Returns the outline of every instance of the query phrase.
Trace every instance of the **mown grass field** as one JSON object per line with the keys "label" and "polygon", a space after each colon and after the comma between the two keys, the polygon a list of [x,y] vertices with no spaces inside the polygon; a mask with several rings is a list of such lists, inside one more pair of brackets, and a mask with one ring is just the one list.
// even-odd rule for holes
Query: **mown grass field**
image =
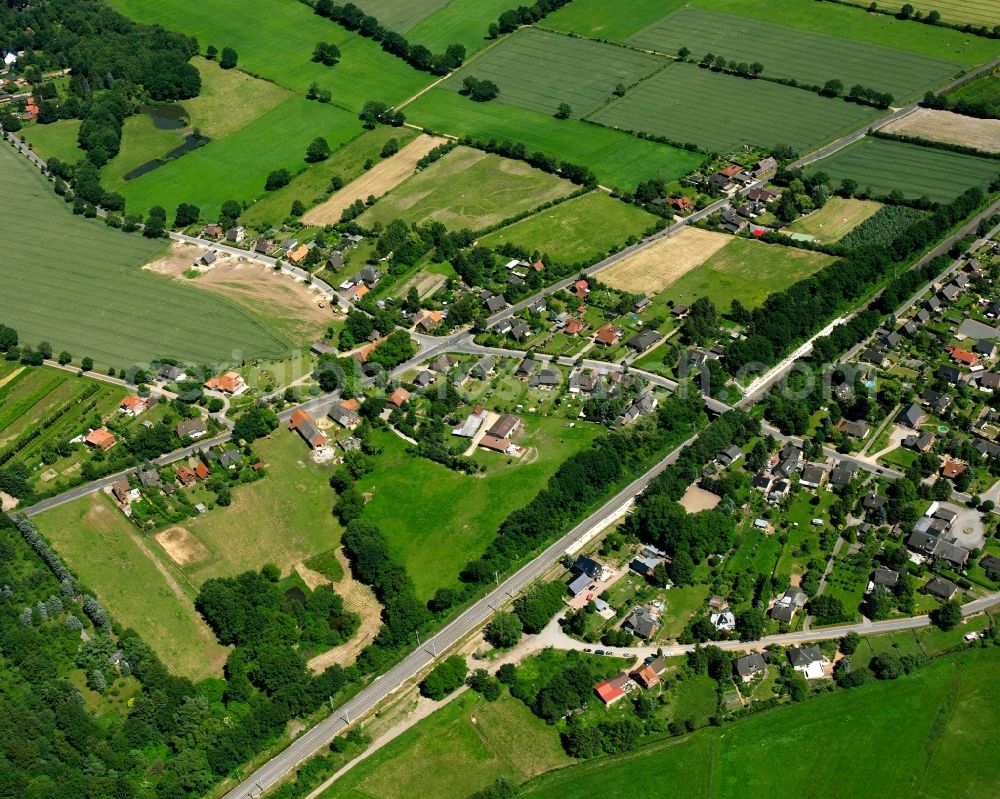
{"label": "mown grass field", "polygon": [[640,139],[624,133],[574,120],[558,120],[549,115],[492,102],[476,103],[454,92],[439,88],[427,92],[406,108],[409,119],[432,130],[487,140],[493,138],[523,143],[529,151],[537,150],[560,159],[590,167],[604,186],[633,190],[638,183],[658,175],[669,181],[696,169],[704,160],[696,153]]}
{"label": "mown grass field", "polygon": [[816,795],[835,797],[916,797],[923,799],[979,797],[993,793],[994,776],[980,764],[994,761],[1000,752],[996,737],[982,734],[1000,723],[996,670],[1000,662],[1000,650],[982,650],[934,662],[897,681],[872,683],[851,691],[838,691],[741,720],[720,729],[708,728],[684,737],[659,741],[619,757],[599,758],[530,781],[519,796],[556,799],[581,793],[615,799],[646,795],[666,798],[696,795],[717,799],[731,799],[765,792],[775,796]]}
{"label": "mown grass field", "polygon": [[477,694],[469,690],[388,744],[352,770],[321,794],[321,799],[404,799],[415,796],[443,799],[462,799],[502,776],[516,783],[549,770],[571,765],[574,761],[563,752],[556,730],[534,716],[522,702],[507,695],[492,703],[486,702]]}
{"label": "mown grass field", "polygon": [[727,312],[733,299],[739,299],[747,308],[761,305],[768,295],[781,290],[818,271],[836,259],[825,254],[738,238],[734,239],[703,263],[685,274],[655,297],[655,304],[671,300],[676,304],[690,305],[695,299],[705,296],[712,300],[720,311]]}
{"label": "mown grass field", "polygon": [[605,0],[575,0],[547,17],[541,24],[545,27],[598,39],[621,41],[650,25],[665,15],[686,5],[690,0],[631,0],[626,4],[609,2]]}
{"label": "mown grass field", "polygon": [[489,24],[496,21],[499,15],[510,8],[510,0],[451,0],[447,4],[417,24],[405,34],[409,41],[423,44],[435,52],[441,52],[449,45],[455,43],[462,44],[469,55],[488,44],[487,32]]}
{"label": "mown grass field", "polygon": [[825,158],[807,171],[812,172],[820,169],[829,174],[835,184],[848,177],[857,181],[861,189],[869,188],[877,194],[886,194],[898,188],[907,198],[918,198],[926,195],[933,201],[948,202],[970,187],[985,186],[1000,173],[1000,161],[915,145],[867,137]]}
{"label": "mown grass field", "polygon": [[447,4],[447,0],[360,0],[355,4],[365,12],[377,18],[383,26],[391,30],[402,33],[409,30],[420,21],[428,17]]}
{"label": "mown grass field", "polygon": [[864,201],[851,198],[831,197],[822,208],[800,218],[784,229],[785,231],[815,236],[817,241],[826,244],[838,241],[850,231],[872,216],[882,207],[880,203],[868,200]]}
{"label": "mown grass field", "polygon": [[787,27],[777,24],[690,8],[684,8],[665,17],[627,39],[628,43],[646,50],[675,54],[683,47],[687,47],[696,59],[710,52],[738,62],[761,62],[764,66],[763,76],[792,78],[804,84],[821,85],[833,78],[840,79],[846,88],[858,83],[893,95],[898,100],[919,95],[959,73],[962,68],[960,64],[892,48]]}
{"label": "mown grass field", "polygon": [[563,263],[576,263],[607,253],[609,249],[622,246],[630,236],[640,236],[651,226],[662,226],[661,220],[637,207],[612,198],[599,190],[562,203],[488,235],[479,241],[481,245],[494,247],[507,242],[525,248],[530,252],[537,251]]}
{"label": "mown grass field", "polygon": [[341,528],[331,513],[335,496],[328,483],[332,468],[313,464],[307,448],[299,436],[282,426],[255,444],[255,449],[267,467],[268,475],[262,479],[234,490],[231,506],[216,508],[181,525],[209,551],[209,557],[202,561],[185,566],[183,571],[196,586],[212,577],[232,575],[273,563],[285,572],[296,562],[339,547]]}
{"label": "mown grass field", "polygon": [[261,227],[277,224],[289,216],[291,207],[295,200],[299,200],[308,208],[325,199],[332,177],[339,176],[346,184],[363,173],[365,163],[370,160],[377,163],[385,143],[394,137],[402,148],[419,134],[414,129],[380,126],[375,129],[365,132],[333,153],[329,159],[313,166],[297,175],[288,186],[266,193],[246,210],[240,219],[246,224]]}
{"label": "mown grass field", "polygon": [[[112,6],[139,22],[154,23],[195,36],[203,48],[212,43],[220,50],[226,46],[233,47],[239,55],[238,68],[274,81],[284,87],[303,94],[312,82],[331,91],[334,103],[357,113],[366,101],[376,98],[395,105],[434,80],[429,74],[416,71],[403,61],[383,51],[378,43],[360,36],[316,15],[304,3],[283,2],[278,13],[274,4],[265,0],[221,0],[198,4],[164,3],[153,0],[114,0]],[[312,52],[318,40],[337,44],[342,54],[340,62],[332,68],[311,61]],[[313,121],[317,127],[324,123],[318,116]]]}
{"label": "mown grass field", "polygon": [[452,230],[481,229],[544,203],[570,194],[577,188],[568,181],[533,168],[523,162],[511,160],[465,147],[458,147],[425,169],[409,177],[358,218],[359,225],[369,227],[376,222],[386,224],[399,217],[408,223],[419,223],[431,219],[439,221]]}
{"label": "mown grass field", "polygon": [[264,186],[267,174],[272,170],[284,168],[295,174],[307,168],[305,155],[308,144],[321,133],[334,150],[359,135],[363,129],[356,115],[335,106],[315,103],[298,96],[289,96],[284,102],[231,134],[172,161],[151,172],[121,184],[117,188],[126,198],[129,209],[144,212],[154,205],[162,205],[171,217],[179,202],[190,202],[200,208],[204,219],[214,218],[223,202],[229,199],[248,202],[265,195]]}
{"label": "mown grass field", "polygon": [[[971,65],[982,64],[1000,55],[1000,41],[965,34],[949,29],[900,20],[890,16],[867,14],[865,10],[826,2],[802,2],[798,0],[693,0],[692,7],[770,22],[780,21],[782,26],[835,36],[847,40],[862,41]],[[963,4],[965,0],[954,0]],[[757,59],[766,62],[767,58]]]}
{"label": "mown grass field", "polygon": [[689,142],[722,152],[734,151],[746,143],[769,147],[780,142],[804,151],[836,138],[840,134],[859,128],[878,114],[875,110],[838,99],[824,98],[812,93],[766,81],[748,79],[717,73],[685,63],[678,63],[639,84],[624,96],[593,114],[589,119],[606,126],[655,134],[677,142]]}
{"label": "mown grass field", "polygon": [[629,85],[649,75],[668,62],[660,57],[585,39],[566,36],[532,28],[522,28],[468,64],[443,83],[442,87],[459,92],[466,76],[491,80],[500,88],[496,102],[553,115],[561,103],[570,104],[573,118],[584,117],[609,98],[617,84]]}
{"label": "mown grass field", "polygon": [[27,126],[16,134],[31,144],[33,150],[44,160],[56,158],[65,163],[74,164],[85,155],[77,141],[81,120],[59,120],[53,123],[44,125],[35,124]]}
{"label": "mown grass field", "polygon": [[[975,26],[984,26],[991,28],[997,24],[1000,19],[1000,4],[995,0],[916,0],[910,3],[911,7],[926,14],[935,10],[940,13],[942,21],[953,24],[962,24],[969,23]],[[880,8],[893,11],[897,11],[905,4],[897,0],[884,0],[878,4]]]}
{"label": "mown grass field", "polygon": [[151,549],[155,544],[141,536],[103,493],[88,496],[46,512],[35,518],[35,523],[86,585],[107,608],[118,623],[138,631],[174,673],[194,679],[220,675],[228,651],[217,643],[214,635],[194,609],[191,589],[168,578],[169,573]]}
{"label": "mown grass field", "polygon": [[281,357],[290,345],[258,317],[221,298],[146,272],[138,267],[162,253],[165,243],[115,231],[96,221],[74,216],[31,166],[6,146],[0,149],[0,178],[5,190],[8,254],[0,264],[0,296],[4,297],[3,317],[29,344],[48,339],[56,352],[66,349],[78,360],[89,355],[98,367],[122,367],[169,355],[194,363],[231,358],[236,350],[246,357]]}
{"label": "mown grass field", "polygon": [[485,476],[468,476],[406,453],[406,444],[393,434],[381,434],[377,440],[385,448],[376,472],[359,480],[358,489],[373,495],[362,518],[378,525],[404,560],[421,599],[429,599],[439,587],[455,585],[460,570],[470,559],[480,556],[509,512],[527,504],[568,456],[588,446],[601,432],[595,425],[578,423],[571,429],[563,418],[524,416],[526,434],[517,440],[521,446],[537,448],[537,455],[530,452],[517,461],[495,453],[477,452],[474,458],[488,467]]}

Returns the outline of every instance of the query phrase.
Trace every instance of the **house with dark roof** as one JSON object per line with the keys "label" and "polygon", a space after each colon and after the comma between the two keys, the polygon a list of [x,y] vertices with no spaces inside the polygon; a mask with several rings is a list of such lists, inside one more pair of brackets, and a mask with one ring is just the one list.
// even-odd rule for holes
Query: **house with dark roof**
{"label": "house with dark roof", "polygon": [[637,353],[641,353],[652,347],[660,341],[661,336],[655,329],[649,328],[645,328],[627,341],[625,345]]}
{"label": "house with dark roof", "polygon": [[154,467],[151,466],[144,469],[141,469],[137,471],[140,483],[144,487],[152,487],[159,486],[162,482],[161,478],[158,472]]}
{"label": "house with dark roof", "polygon": [[814,464],[808,464],[803,470],[799,481],[802,486],[815,489],[820,487],[826,478],[827,474],[826,470],[821,466]]}
{"label": "house with dark roof", "polygon": [[824,659],[818,644],[809,646],[790,648],[787,652],[788,660],[794,670],[801,672],[806,679],[818,679],[823,677],[823,667]]}
{"label": "house with dark roof", "polygon": [[762,654],[758,652],[752,652],[737,659],[734,664],[734,671],[740,678],[743,683],[749,682],[759,674],[765,673],[767,669],[767,662]]}
{"label": "house with dark roof", "polygon": [[930,595],[946,601],[951,599],[957,591],[957,585],[949,580],[941,577],[935,576],[924,586],[924,591]]}
{"label": "house with dark roof", "polygon": [[855,464],[845,461],[841,461],[835,466],[830,475],[830,484],[835,487],[848,485],[854,477],[858,468]]}
{"label": "house with dark roof", "polygon": [[935,436],[931,433],[927,431],[922,431],[903,438],[901,443],[904,448],[920,452],[926,452],[930,450],[935,440]]}
{"label": "house with dark roof", "polygon": [[574,562],[572,568],[573,572],[584,574],[593,579],[598,579],[604,574],[604,566],[600,563],[586,556],[580,555]]}
{"label": "house with dark roof", "polygon": [[900,577],[899,572],[880,565],[873,573],[871,579],[872,586],[882,586],[886,588],[890,588],[894,587],[898,584]]}
{"label": "house with dark roof", "polygon": [[966,382],[962,373],[957,367],[949,365],[940,365],[934,373],[936,378],[948,384],[957,386]]}
{"label": "house with dark roof", "polygon": [[176,435],[181,438],[189,437],[193,439],[197,439],[207,434],[208,430],[204,420],[199,417],[178,423],[175,428]]}
{"label": "house with dark roof", "polygon": [[647,639],[653,636],[659,628],[659,620],[649,607],[645,606],[638,606],[632,610],[625,620],[622,625],[623,629],[629,630],[637,636],[643,639]]}
{"label": "house with dark roof", "polygon": [[297,409],[292,412],[289,429],[298,432],[311,449],[315,449],[326,445],[328,440],[309,413],[301,409]]}
{"label": "house with dark roof", "polygon": [[359,415],[353,410],[340,403],[334,403],[326,416],[344,428],[353,429],[359,425],[361,420]]}
{"label": "house with dark roof", "polygon": [[716,455],[716,462],[724,468],[729,466],[738,460],[742,455],[742,450],[739,446],[734,444]]}
{"label": "house with dark roof", "polygon": [[992,372],[984,372],[977,375],[976,380],[978,386],[981,391],[995,391],[1000,388],[1000,374]]}
{"label": "house with dark roof", "polygon": [[926,420],[926,414],[917,404],[912,404],[905,408],[901,413],[898,419],[899,422],[913,429],[918,429],[921,424]]}
{"label": "house with dark roof", "polygon": [[491,426],[487,432],[488,435],[501,439],[508,439],[520,429],[522,422],[519,418],[510,414],[501,414],[495,423]]}
{"label": "house with dark roof", "polygon": [[862,421],[855,421],[843,419],[837,426],[844,434],[854,439],[863,440],[869,435],[870,431],[868,424]]}
{"label": "house with dark roof", "polygon": [[492,313],[496,313],[506,308],[508,304],[505,298],[501,293],[497,295],[492,295],[485,300],[486,308]]}

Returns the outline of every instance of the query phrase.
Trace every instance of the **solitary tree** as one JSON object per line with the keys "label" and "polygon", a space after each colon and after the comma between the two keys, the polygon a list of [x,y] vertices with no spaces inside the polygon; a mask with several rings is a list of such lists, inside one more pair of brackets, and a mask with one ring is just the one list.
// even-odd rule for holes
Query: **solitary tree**
{"label": "solitary tree", "polygon": [[566,103],[560,103],[556,112],[554,116],[558,119],[568,119],[572,114],[572,109],[570,105]]}
{"label": "solitary tree", "polygon": [[325,138],[321,137],[317,137],[308,145],[306,156],[306,161],[313,163],[326,160],[330,155],[331,150],[329,145]]}
{"label": "solitary tree", "polygon": [[516,645],[522,634],[523,626],[519,617],[513,613],[501,612],[496,614],[487,626],[484,633],[485,639],[494,646],[500,648],[506,648]]}
{"label": "solitary tree", "polygon": [[231,69],[237,66],[238,54],[232,47],[224,47],[221,52],[219,63],[220,67],[224,69]]}
{"label": "solitary tree", "polygon": [[956,627],[961,622],[963,617],[961,604],[956,600],[952,599],[944,603],[939,607],[930,612],[930,620],[938,627],[943,630],[950,630]]}
{"label": "solitary tree", "polygon": [[217,48],[213,45],[208,45],[206,49],[206,59],[210,60],[214,60],[217,56],[218,52]]}

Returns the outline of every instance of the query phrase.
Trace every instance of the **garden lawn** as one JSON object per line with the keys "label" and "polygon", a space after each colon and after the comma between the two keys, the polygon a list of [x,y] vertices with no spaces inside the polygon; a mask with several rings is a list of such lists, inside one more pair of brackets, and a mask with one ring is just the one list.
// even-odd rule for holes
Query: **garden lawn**
{"label": "garden lawn", "polygon": [[[225,299],[138,269],[163,251],[164,243],[112,230],[99,222],[72,215],[34,168],[7,147],[0,148],[0,181],[5,189],[8,254],[0,264],[0,296],[4,297],[3,322],[18,330],[23,340],[33,344],[47,339],[57,353],[65,348],[78,360],[89,355],[98,367],[124,367],[169,355],[192,363],[228,359],[238,350],[245,357],[280,357],[290,345],[259,318]],[[204,328],[209,319],[211,335],[193,335]]]}
{"label": "garden lawn", "polygon": [[707,724],[708,718],[717,711],[717,682],[706,674],[692,675],[676,685],[676,697],[669,710],[672,720],[683,721],[689,719],[693,720],[697,726],[703,726]]}
{"label": "garden lawn", "polygon": [[762,75],[768,77],[794,79],[803,84],[823,86],[829,79],[838,78],[846,88],[859,84],[890,93],[898,100],[921,94],[962,71],[961,64],[863,42],[845,40],[834,36],[787,28],[780,25],[692,8],[685,8],[667,16],[628,39],[628,43],[646,50],[675,54],[683,47],[688,48],[696,59],[707,53],[720,55],[731,61],[764,64]]}
{"label": "garden lawn", "polygon": [[822,171],[830,175],[835,185],[847,177],[857,181],[861,189],[869,188],[877,194],[887,194],[898,188],[907,198],[917,198],[927,195],[932,201],[949,202],[972,186],[984,187],[1000,173],[1000,161],[894,141],[867,137],[840,150],[809,168],[808,172]]}
{"label": "garden lawn", "polygon": [[[649,794],[666,799],[696,795],[716,799],[736,799],[761,792],[782,796],[817,795],[836,797],[908,796],[929,799],[945,796],[977,797],[990,792],[993,776],[975,765],[1000,757],[997,737],[981,733],[999,723],[995,671],[1000,664],[1000,651],[994,648],[936,661],[897,681],[872,683],[850,691],[838,691],[742,719],[721,729],[709,728],[684,737],[658,741],[619,757],[600,758],[538,778],[525,787],[519,796],[558,799],[584,790],[590,795],[619,799]],[[878,768],[861,767],[858,752]]]}
{"label": "garden lawn", "polygon": [[266,563],[274,563],[286,574],[295,562],[335,549],[339,544],[342,530],[331,512],[336,497],[328,483],[332,468],[312,463],[309,451],[297,433],[288,431],[283,425],[253,446],[269,472],[264,478],[233,490],[231,506],[217,508],[187,521],[183,525],[211,554],[206,560],[184,567],[184,571],[195,585],[199,585],[211,577],[235,575],[247,570],[257,570]]}
{"label": "garden lawn", "polygon": [[[383,51],[380,45],[315,14],[307,5],[291,0],[280,3],[280,14],[271,0],[214,0],[208,3],[163,3],[158,0],[113,0],[112,6],[139,22],[160,24],[167,28],[195,36],[203,46],[233,47],[239,55],[238,68],[257,75],[304,95],[312,82],[332,92],[333,102],[357,114],[365,102],[374,99],[397,104],[434,80],[430,74],[416,71],[400,59]],[[315,44],[320,41],[336,44],[341,52],[341,60],[335,67],[327,67],[311,60]],[[314,135],[325,135],[320,120],[314,119]]]}
{"label": "garden lawn", "polygon": [[[727,13],[768,22],[780,21],[782,26],[835,36],[847,40],[862,41],[971,65],[982,64],[1000,55],[1000,42],[944,28],[895,19],[889,16],[867,14],[864,9],[853,8],[829,2],[802,2],[798,0],[694,0],[693,7],[723,13]],[[964,5],[966,0],[956,0]]]}
{"label": "garden lawn", "polygon": [[703,583],[690,586],[680,587],[674,587],[665,593],[664,598],[666,607],[661,616],[661,628],[657,637],[664,639],[675,639],[681,635],[691,617],[704,606],[710,592],[708,586]]}
{"label": "garden lawn", "polygon": [[362,518],[379,526],[400,555],[414,581],[419,599],[428,600],[438,588],[455,585],[460,570],[469,560],[479,557],[497,532],[500,524],[512,511],[527,504],[568,456],[586,447],[601,434],[597,426],[579,422],[570,429],[564,419],[523,416],[526,432],[516,443],[532,449],[518,460],[495,453],[477,453],[476,460],[488,466],[485,476],[468,476],[406,453],[406,444],[393,434],[386,433],[377,437],[384,450],[375,472],[358,481],[359,490],[372,494]]}
{"label": "garden lawn", "polygon": [[465,46],[468,56],[490,42],[487,35],[489,24],[496,21],[500,14],[512,7],[509,0],[450,0],[447,4],[417,24],[406,33],[406,38],[412,42],[423,44],[434,52],[442,52],[451,44],[457,43]]}
{"label": "garden lawn", "polygon": [[339,176],[345,185],[365,171],[364,164],[369,161],[377,163],[385,143],[394,137],[401,148],[417,136],[418,132],[409,128],[396,128],[380,126],[373,130],[367,131],[332,153],[329,159],[314,165],[293,178],[288,186],[267,193],[248,208],[241,217],[242,223],[260,228],[272,226],[289,216],[292,205],[296,199],[308,208],[327,198],[331,180],[335,176]]}
{"label": "garden lawn", "polygon": [[607,0],[575,0],[545,18],[541,26],[602,40],[623,41],[633,34],[645,28],[667,14],[686,5],[690,0],[631,0],[626,4],[611,2]]}
{"label": "garden lawn", "polygon": [[369,797],[373,799],[405,799],[416,796],[444,799],[464,799],[471,793],[503,776],[516,783],[549,770],[563,767],[575,762],[563,752],[556,729],[535,716],[522,702],[506,694],[491,704],[472,691],[467,691],[373,754],[321,794],[321,799]]}
{"label": "garden lawn", "polygon": [[634,50],[530,28],[522,28],[457,71],[443,83],[441,87],[457,92],[462,89],[464,79],[471,76],[481,80],[490,79],[500,88],[496,102],[553,115],[561,103],[570,104],[573,119],[586,116],[609,98],[618,84],[629,85],[648,76],[668,63],[663,58]]}
{"label": "garden lawn", "polygon": [[539,151],[562,160],[587,166],[594,171],[602,185],[632,191],[638,183],[658,175],[668,182],[698,168],[704,159],[699,154],[634,137],[628,134],[574,120],[558,120],[549,115],[494,103],[477,103],[446,89],[432,89],[407,107],[406,114],[412,121],[435,131],[468,136],[486,141],[492,138],[522,143],[530,151]]}
{"label": "garden lawn", "polygon": [[221,676],[227,650],[218,644],[213,634],[197,613],[190,595],[152,551],[153,542],[143,538],[103,492],[81,498],[35,517],[36,526],[51,542],[70,567],[123,627],[135,628],[173,673],[195,679]]}
{"label": "garden lawn", "polygon": [[65,163],[74,164],[80,159],[84,157],[84,152],[78,145],[78,136],[80,125],[80,120],[59,120],[52,123],[43,125],[37,124],[27,126],[16,134],[31,144],[33,150],[44,160],[55,158]]}
{"label": "garden lawn", "polygon": [[443,223],[451,230],[471,229],[478,230],[573,192],[576,187],[568,181],[534,168],[523,162],[511,160],[470,148],[460,146],[427,168],[411,176],[359,217],[358,223],[368,228],[377,222],[386,224],[399,217],[408,223],[419,223],[432,219]]}
{"label": "garden lawn", "polygon": [[[748,143],[769,148],[780,141],[804,152],[862,126],[879,114],[873,109],[763,80],[752,80],[714,72],[686,63],[678,63],[637,85],[626,94],[590,116],[589,120],[611,127],[663,136],[672,141],[690,143],[722,152],[731,152]],[[782,124],[776,129],[775,120],[781,118]]]}
{"label": "garden lawn", "polygon": [[783,230],[790,232],[806,234],[814,236],[818,242],[825,244],[837,242],[845,235],[874,214],[882,207],[880,203],[868,200],[859,200],[851,198],[831,197],[823,207],[795,221]]}
{"label": "garden lawn", "polygon": [[768,295],[781,290],[817,272],[834,261],[833,257],[815,252],[739,238],[734,238],[705,262],[685,274],[654,298],[657,304],[672,301],[676,304],[690,305],[695,299],[704,296],[712,300],[720,311],[727,311],[735,298],[749,308],[761,305]]}
{"label": "garden lawn", "polygon": [[225,138],[211,142],[146,174],[122,184],[118,189],[126,198],[129,209],[144,212],[153,205],[163,205],[171,219],[177,205],[182,202],[192,203],[200,208],[204,219],[215,218],[221,204],[228,199],[248,202],[265,195],[264,186],[268,173],[279,168],[287,169],[294,175],[308,167],[304,157],[309,143],[319,135],[324,136],[333,151],[362,132],[362,125],[355,115],[334,106],[316,103],[292,95],[279,105]]}
{"label": "garden lawn", "polygon": [[495,247],[505,243],[514,244],[531,252],[536,251],[557,261],[568,263],[584,262],[605,255],[612,249],[620,249],[630,237],[640,237],[652,227],[660,228],[661,220],[637,207],[612,198],[598,190],[586,195],[566,201],[486,236],[479,243],[485,246]]}

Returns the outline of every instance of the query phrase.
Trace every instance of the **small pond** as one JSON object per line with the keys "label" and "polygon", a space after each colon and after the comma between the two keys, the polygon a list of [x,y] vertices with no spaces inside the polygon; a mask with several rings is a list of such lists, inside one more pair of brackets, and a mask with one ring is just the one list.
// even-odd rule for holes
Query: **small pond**
{"label": "small pond", "polygon": [[211,138],[198,134],[191,133],[186,135],[182,144],[169,152],[161,158],[149,161],[130,171],[123,176],[123,180],[128,181],[148,173],[164,165],[169,161],[184,155],[208,143]]}
{"label": "small pond", "polygon": [[298,602],[304,604],[306,600],[306,596],[301,587],[293,586],[285,591],[285,597]]}
{"label": "small pond", "polygon": [[169,130],[181,129],[188,124],[187,113],[183,106],[178,104],[146,104],[141,107],[141,111],[149,116],[158,129]]}

